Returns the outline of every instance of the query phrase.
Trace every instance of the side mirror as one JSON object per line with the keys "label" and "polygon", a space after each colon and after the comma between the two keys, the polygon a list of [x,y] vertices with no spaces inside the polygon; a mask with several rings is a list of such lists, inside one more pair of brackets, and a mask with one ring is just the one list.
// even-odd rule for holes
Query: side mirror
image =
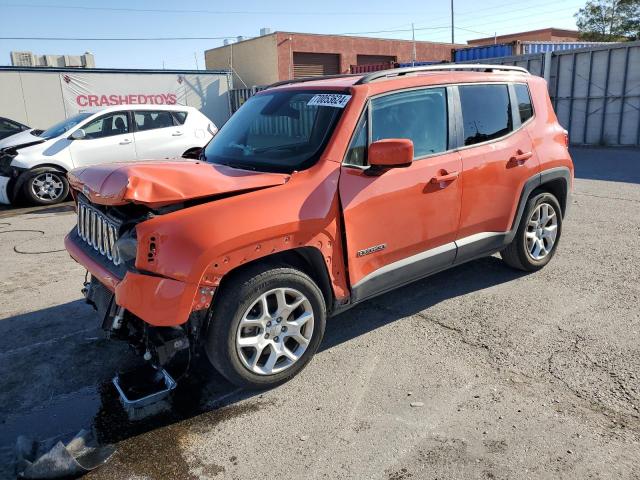
{"label": "side mirror", "polygon": [[372,143],[368,149],[368,160],[370,168],[366,170],[367,174],[372,175],[379,175],[392,168],[401,168],[408,167],[412,164],[414,152],[413,142],[408,139],[384,139]]}
{"label": "side mirror", "polygon": [[85,138],[86,138],[86,134],[85,130],[80,128],[80,129],[75,130],[71,135],[70,138],[74,140],[81,140]]}

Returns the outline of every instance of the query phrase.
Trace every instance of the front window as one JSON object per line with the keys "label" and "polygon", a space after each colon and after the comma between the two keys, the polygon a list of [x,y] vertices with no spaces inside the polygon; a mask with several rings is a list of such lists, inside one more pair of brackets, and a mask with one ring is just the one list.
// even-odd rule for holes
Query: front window
{"label": "front window", "polygon": [[129,122],[127,112],[118,112],[116,113],[104,116],[93,121],[84,127],[87,139],[96,139],[125,134],[129,132]]}
{"label": "front window", "polygon": [[207,146],[204,153],[205,161],[240,168],[254,170],[287,173],[308,168],[317,161],[348,99],[348,95],[338,92],[331,92],[290,90],[267,92],[252,97],[236,112]]}
{"label": "front window", "polygon": [[412,140],[414,147],[414,158],[440,153],[447,150],[448,126],[446,88],[429,88],[431,89],[416,90],[387,95],[372,100],[372,142],[384,139],[407,139]]}
{"label": "front window", "polygon": [[48,140],[62,135],[68,131],[93,114],[85,112],[86,113],[80,113],[62,121],[56,124],[43,132],[39,135],[40,137]]}

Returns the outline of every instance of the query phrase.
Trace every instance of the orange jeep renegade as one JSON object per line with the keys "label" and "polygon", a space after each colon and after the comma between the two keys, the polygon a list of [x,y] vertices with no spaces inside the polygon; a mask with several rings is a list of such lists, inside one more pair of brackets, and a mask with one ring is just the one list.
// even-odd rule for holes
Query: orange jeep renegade
{"label": "orange jeep renegade", "polygon": [[372,297],[456,265],[498,252],[510,267],[535,272],[549,263],[557,248],[572,186],[573,172],[567,133],[559,124],[549,99],[545,81],[520,68],[490,65],[444,65],[281,82],[250,98],[194,159],[97,165],[72,171],[69,178],[77,204],[78,224],[65,239],[66,250],[92,275],[84,290],[88,302],[95,306],[109,335],[130,340],[157,368],[168,364],[181,351],[193,355],[204,349],[212,365],[232,383],[245,387],[262,388],[277,385],[293,377],[308,363],[322,341],[327,318]]}

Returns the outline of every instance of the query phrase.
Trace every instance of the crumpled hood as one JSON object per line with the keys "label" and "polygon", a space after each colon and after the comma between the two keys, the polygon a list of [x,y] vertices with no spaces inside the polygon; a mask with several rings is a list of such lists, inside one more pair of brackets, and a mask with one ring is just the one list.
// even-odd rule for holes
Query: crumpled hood
{"label": "crumpled hood", "polygon": [[12,147],[15,148],[19,148],[25,145],[32,145],[36,143],[42,143],[47,140],[32,134],[32,132],[42,132],[38,130],[32,129],[33,130],[23,131],[6,137],[0,141],[0,149]]}
{"label": "crumpled hood", "polygon": [[230,193],[254,190],[283,184],[287,182],[290,176],[286,174],[268,173],[241,170],[194,160],[170,160],[168,161],[151,161],[104,164],[75,169],[68,173],[69,182],[73,188],[81,192],[95,203],[106,205],[122,205],[128,203],[139,203],[155,208],[192,199],[219,196]]}

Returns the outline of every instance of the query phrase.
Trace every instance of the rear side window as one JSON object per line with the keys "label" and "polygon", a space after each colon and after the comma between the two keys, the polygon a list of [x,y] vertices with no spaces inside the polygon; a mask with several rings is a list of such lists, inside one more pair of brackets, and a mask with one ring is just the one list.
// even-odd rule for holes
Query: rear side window
{"label": "rear side window", "polygon": [[183,125],[185,123],[187,116],[187,112],[173,112],[174,117],[179,125]]}
{"label": "rear side window", "polygon": [[462,109],[464,137],[464,145],[471,145],[498,138],[507,134],[513,130],[513,126],[509,95],[508,85],[467,85],[459,87],[461,105]]}
{"label": "rear side window", "polygon": [[527,84],[515,84],[514,87],[516,95],[521,122],[521,124],[525,122],[533,116],[533,109],[529,91]]}
{"label": "rear side window", "polygon": [[174,120],[170,111],[135,111],[134,114],[136,129],[140,131],[169,127],[174,126]]}
{"label": "rear side window", "polygon": [[422,90],[410,91],[388,95],[374,99],[371,104],[372,142],[384,139],[403,138],[412,140],[414,145],[414,158],[446,151],[447,147],[447,134],[448,126],[446,92],[446,88],[433,88]]}

